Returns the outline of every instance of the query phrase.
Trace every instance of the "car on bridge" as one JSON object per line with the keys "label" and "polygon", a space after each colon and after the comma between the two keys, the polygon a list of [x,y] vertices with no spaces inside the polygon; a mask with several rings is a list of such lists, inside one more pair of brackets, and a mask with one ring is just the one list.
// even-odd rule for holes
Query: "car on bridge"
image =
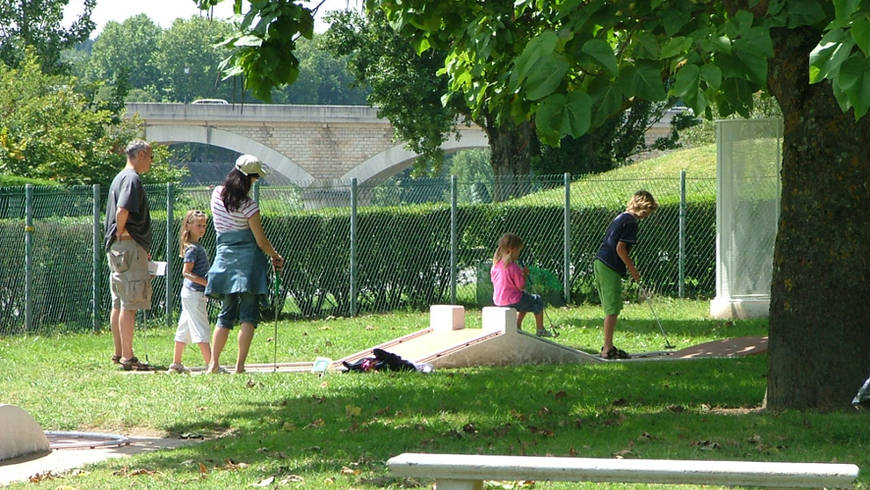
{"label": "car on bridge", "polygon": [[208,98],[204,99],[198,99],[193,101],[192,104],[206,104],[223,105],[227,105],[230,103],[223,99],[217,99]]}

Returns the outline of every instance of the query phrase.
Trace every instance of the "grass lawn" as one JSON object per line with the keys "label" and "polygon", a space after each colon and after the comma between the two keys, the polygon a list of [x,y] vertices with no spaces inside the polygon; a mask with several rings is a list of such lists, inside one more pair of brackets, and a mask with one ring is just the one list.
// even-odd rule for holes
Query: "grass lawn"
{"label": "grass lawn", "polygon": [[[202,435],[203,442],[191,446],[105,462],[77,474],[43,480],[26,488],[242,488],[261,484],[269,488],[431,488],[431,482],[391,477],[384,464],[389,457],[405,451],[605,457],[838,462],[858,464],[862,469],[861,488],[870,487],[870,412],[773,414],[759,411],[765,389],[767,356],[732,359],[589,365],[555,365],[469,368],[420,373],[328,374],[322,378],[309,373],[187,376],[162,374],[128,375],[109,364],[111,336],[105,333],[38,337],[0,337],[0,402],[17,405],[31,413],[46,430],[76,430],[176,436]],[[428,325],[428,315],[421,313],[388,314],[279,324],[279,361],[300,361],[322,356],[337,358]],[[717,338],[767,334],[767,321],[718,321],[707,318],[708,302],[661,299],[656,308],[672,343],[682,347]],[[558,341],[593,353],[600,348],[601,311],[596,306],[549,310],[552,321],[562,327]],[[645,304],[626,307],[616,333],[616,344],[630,352],[660,350],[664,342]],[[163,366],[170,362],[174,329],[156,326],[136,335],[137,354]],[[249,362],[272,362],[274,322],[264,322],[255,336]],[[537,482],[533,488],[578,488],[578,484]],[[198,366],[199,353],[188,347],[184,363]],[[469,328],[480,325],[480,311],[467,312]],[[235,346],[230,344],[223,360],[229,364],[235,357]],[[491,488],[513,488],[513,483],[501,483]]]}

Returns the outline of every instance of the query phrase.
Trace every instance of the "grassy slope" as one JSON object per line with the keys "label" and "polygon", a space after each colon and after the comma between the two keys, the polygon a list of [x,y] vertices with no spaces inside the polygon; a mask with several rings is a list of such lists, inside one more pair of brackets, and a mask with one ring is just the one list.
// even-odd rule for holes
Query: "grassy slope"
{"label": "grassy slope", "polygon": [[[642,181],[645,187],[652,192],[659,202],[663,204],[679,202],[679,179],[681,170],[686,170],[687,178],[687,200],[696,202],[700,201],[715,202],[716,154],[716,145],[707,145],[694,148],[674,151],[660,157],[631,164],[599,174],[584,176],[573,182],[571,186],[572,205],[618,207],[623,206],[628,199],[637,189],[638,181]],[[558,205],[564,201],[564,189],[554,189],[533,194],[511,202],[517,204],[539,205],[543,204]]]}

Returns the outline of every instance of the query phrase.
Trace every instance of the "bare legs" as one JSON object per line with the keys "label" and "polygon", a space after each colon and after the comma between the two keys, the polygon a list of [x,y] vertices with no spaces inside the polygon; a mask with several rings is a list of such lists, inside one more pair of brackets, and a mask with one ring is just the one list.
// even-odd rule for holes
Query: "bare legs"
{"label": "bare legs", "polygon": [[[182,360],[183,352],[186,346],[184,342],[175,341],[175,346],[173,360],[173,364],[182,365]],[[211,350],[209,342],[197,343],[201,352],[205,364],[207,365],[210,363],[211,355]]]}
{"label": "bare legs", "polygon": [[246,371],[244,367],[254,332],[254,327],[252,323],[242,322],[238,337],[238,355],[236,363],[236,373],[242,373]]}
{"label": "bare legs", "polygon": [[206,371],[210,373],[215,373],[219,372],[220,366],[220,355],[225,345],[230,331],[229,329],[218,326],[214,330],[212,341],[212,345],[211,358]]}
{"label": "bare legs", "polygon": [[607,353],[613,346],[613,335],[616,324],[618,319],[618,315],[606,315],[604,321],[604,344],[602,348],[602,353]]}
{"label": "bare legs", "polygon": [[[254,332],[254,327],[252,323],[242,322],[239,330],[237,339],[238,345],[238,355],[235,367],[237,373],[245,373],[245,361],[249,351]],[[229,336],[230,330],[222,327],[216,327],[213,335],[211,355],[210,361],[208,365],[207,372],[215,373],[219,372],[220,366],[220,356]]]}
{"label": "bare legs", "polygon": [[123,358],[128,360],[133,358],[133,337],[136,313],[136,310],[121,309],[117,310],[113,309],[111,315],[111,324],[116,355],[120,355]]}
{"label": "bare legs", "polygon": [[[534,314],[536,326],[536,331],[540,333],[545,330],[543,320],[543,312]],[[517,329],[522,331],[522,323],[526,315],[526,312],[517,312]]]}
{"label": "bare legs", "polygon": [[114,356],[118,358],[122,357],[122,347],[120,329],[120,309],[112,308],[110,319],[111,331],[113,336],[114,350]]}

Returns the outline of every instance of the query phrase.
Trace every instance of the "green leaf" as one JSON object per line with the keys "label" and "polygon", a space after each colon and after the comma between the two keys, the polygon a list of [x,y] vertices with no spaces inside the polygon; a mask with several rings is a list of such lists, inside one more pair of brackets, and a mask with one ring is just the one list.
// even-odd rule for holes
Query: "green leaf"
{"label": "green leaf", "polygon": [[632,45],[634,46],[633,53],[636,58],[659,59],[659,55],[660,51],[657,39],[651,33],[644,31],[640,31],[633,36],[631,40]]}
{"label": "green leaf", "polygon": [[684,100],[693,110],[696,114],[703,114],[706,112],[708,104],[705,96],[703,92],[697,89],[694,93],[688,94]]}
{"label": "green leaf", "polygon": [[649,61],[640,61],[629,71],[628,90],[627,96],[634,95],[638,96],[649,101],[655,101],[664,99],[666,95],[659,64],[655,62]]}
{"label": "green leaf", "polygon": [[692,38],[679,36],[679,37],[672,38],[665,43],[660,52],[659,59],[665,59],[681,55],[690,49],[693,43]]}
{"label": "green leaf", "polygon": [[717,90],[720,88],[722,80],[722,72],[720,68],[713,64],[706,64],[701,67],[700,76],[706,82],[709,87]]}
{"label": "green leaf", "polygon": [[785,4],[788,21],[788,28],[793,29],[803,26],[811,26],[826,20],[826,16],[823,9],[817,0],[790,0]]}
{"label": "green leaf", "polygon": [[540,58],[535,70],[529,73],[526,84],[527,96],[529,100],[537,100],[554,93],[561,84],[570,67],[569,63],[564,56],[550,54]]}
{"label": "green leaf", "polygon": [[860,0],[833,0],[835,11],[835,17],[837,20],[841,20],[845,21],[857,10]]}
{"label": "green leaf", "polygon": [[527,76],[533,69],[537,70],[541,57],[547,55],[552,55],[558,40],[557,34],[551,30],[547,30],[542,33],[528,42],[520,55],[515,59],[513,68],[509,82],[509,87],[513,90],[517,90],[523,82]]}
{"label": "green leaf", "polygon": [[561,132],[564,134],[568,134],[575,138],[582,136],[589,130],[591,122],[591,98],[585,93],[581,91],[575,91],[567,95],[565,108],[562,119]]}
{"label": "green leaf", "polygon": [[754,27],[745,31],[734,43],[734,47],[735,51],[747,51],[762,56],[769,57],[773,57],[773,43],[768,30],[761,27]]}
{"label": "green leaf", "polygon": [[766,57],[750,52],[738,52],[737,56],[743,63],[747,70],[746,73],[750,80],[760,86],[765,86],[767,81],[768,62]]}
{"label": "green leaf", "polygon": [[868,21],[867,17],[858,17],[852,24],[850,32],[852,37],[858,46],[863,52],[865,56],[870,57],[870,21]]}
{"label": "green leaf", "polygon": [[751,13],[745,10],[739,10],[735,15],[733,19],[734,25],[737,30],[738,35],[741,35],[745,32],[752,27],[754,17]]}
{"label": "green leaf", "polygon": [[247,47],[249,46],[254,47],[258,47],[262,45],[263,39],[259,37],[252,35],[246,35],[238,38],[233,41],[232,44],[237,47]]}
{"label": "green leaf", "polygon": [[613,52],[613,50],[609,44],[599,39],[592,39],[583,44],[581,51],[582,52],[592,57],[600,65],[613,75],[618,75],[618,65],[617,59]]}
{"label": "green leaf", "polygon": [[726,54],[730,54],[732,49],[732,41],[729,37],[725,36],[718,36],[711,39],[712,44],[721,52]]}
{"label": "green leaf", "polygon": [[691,64],[687,64],[680,69],[676,74],[674,86],[671,90],[671,95],[680,98],[685,98],[694,97],[698,90],[700,69],[697,65]]}
{"label": "green leaf", "polygon": [[604,77],[597,77],[590,84],[588,91],[593,100],[593,104],[595,108],[592,123],[595,127],[599,126],[613,114],[622,108],[623,102],[623,95],[619,85],[610,81]]}
{"label": "green leaf", "polygon": [[589,130],[591,119],[591,98],[583,92],[577,91],[566,95],[560,94],[551,95],[542,101],[536,113],[535,120],[537,131],[540,139],[548,145],[556,146],[563,136],[569,135],[576,138],[581,136]]}
{"label": "green leaf", "polygon": [[536,131],[541,142],[550,146],[557,147],[561,140],[561,135],[558,129],[560,125],[561,115],[565,101],[565,96],[560,94],[555,94],[545,99],[538,108],[535,114],[535,123]]}
{"label": "green leaf", "polygon": [[866,63],[863,57],[856,53],[849,57],[846,61],[842,63],[837,80],[842,89],[846,92],[848,92],[861,82],[866,67]]}
{"label": "green leaf", "polygon": [[671,36],[677,33],[690,20],[682,11],[675,9],[668,9],[661,14],[664,28],[667,36]]}
{"label": "green leaf", "polygon": [[855,112],[855,119],[857,120],[864,116],[870,108],[870,65],[864,57],[858,54],[855,54],[845,61],[840,68],[840,76],[839,78],[840,86],[847,96]]}

